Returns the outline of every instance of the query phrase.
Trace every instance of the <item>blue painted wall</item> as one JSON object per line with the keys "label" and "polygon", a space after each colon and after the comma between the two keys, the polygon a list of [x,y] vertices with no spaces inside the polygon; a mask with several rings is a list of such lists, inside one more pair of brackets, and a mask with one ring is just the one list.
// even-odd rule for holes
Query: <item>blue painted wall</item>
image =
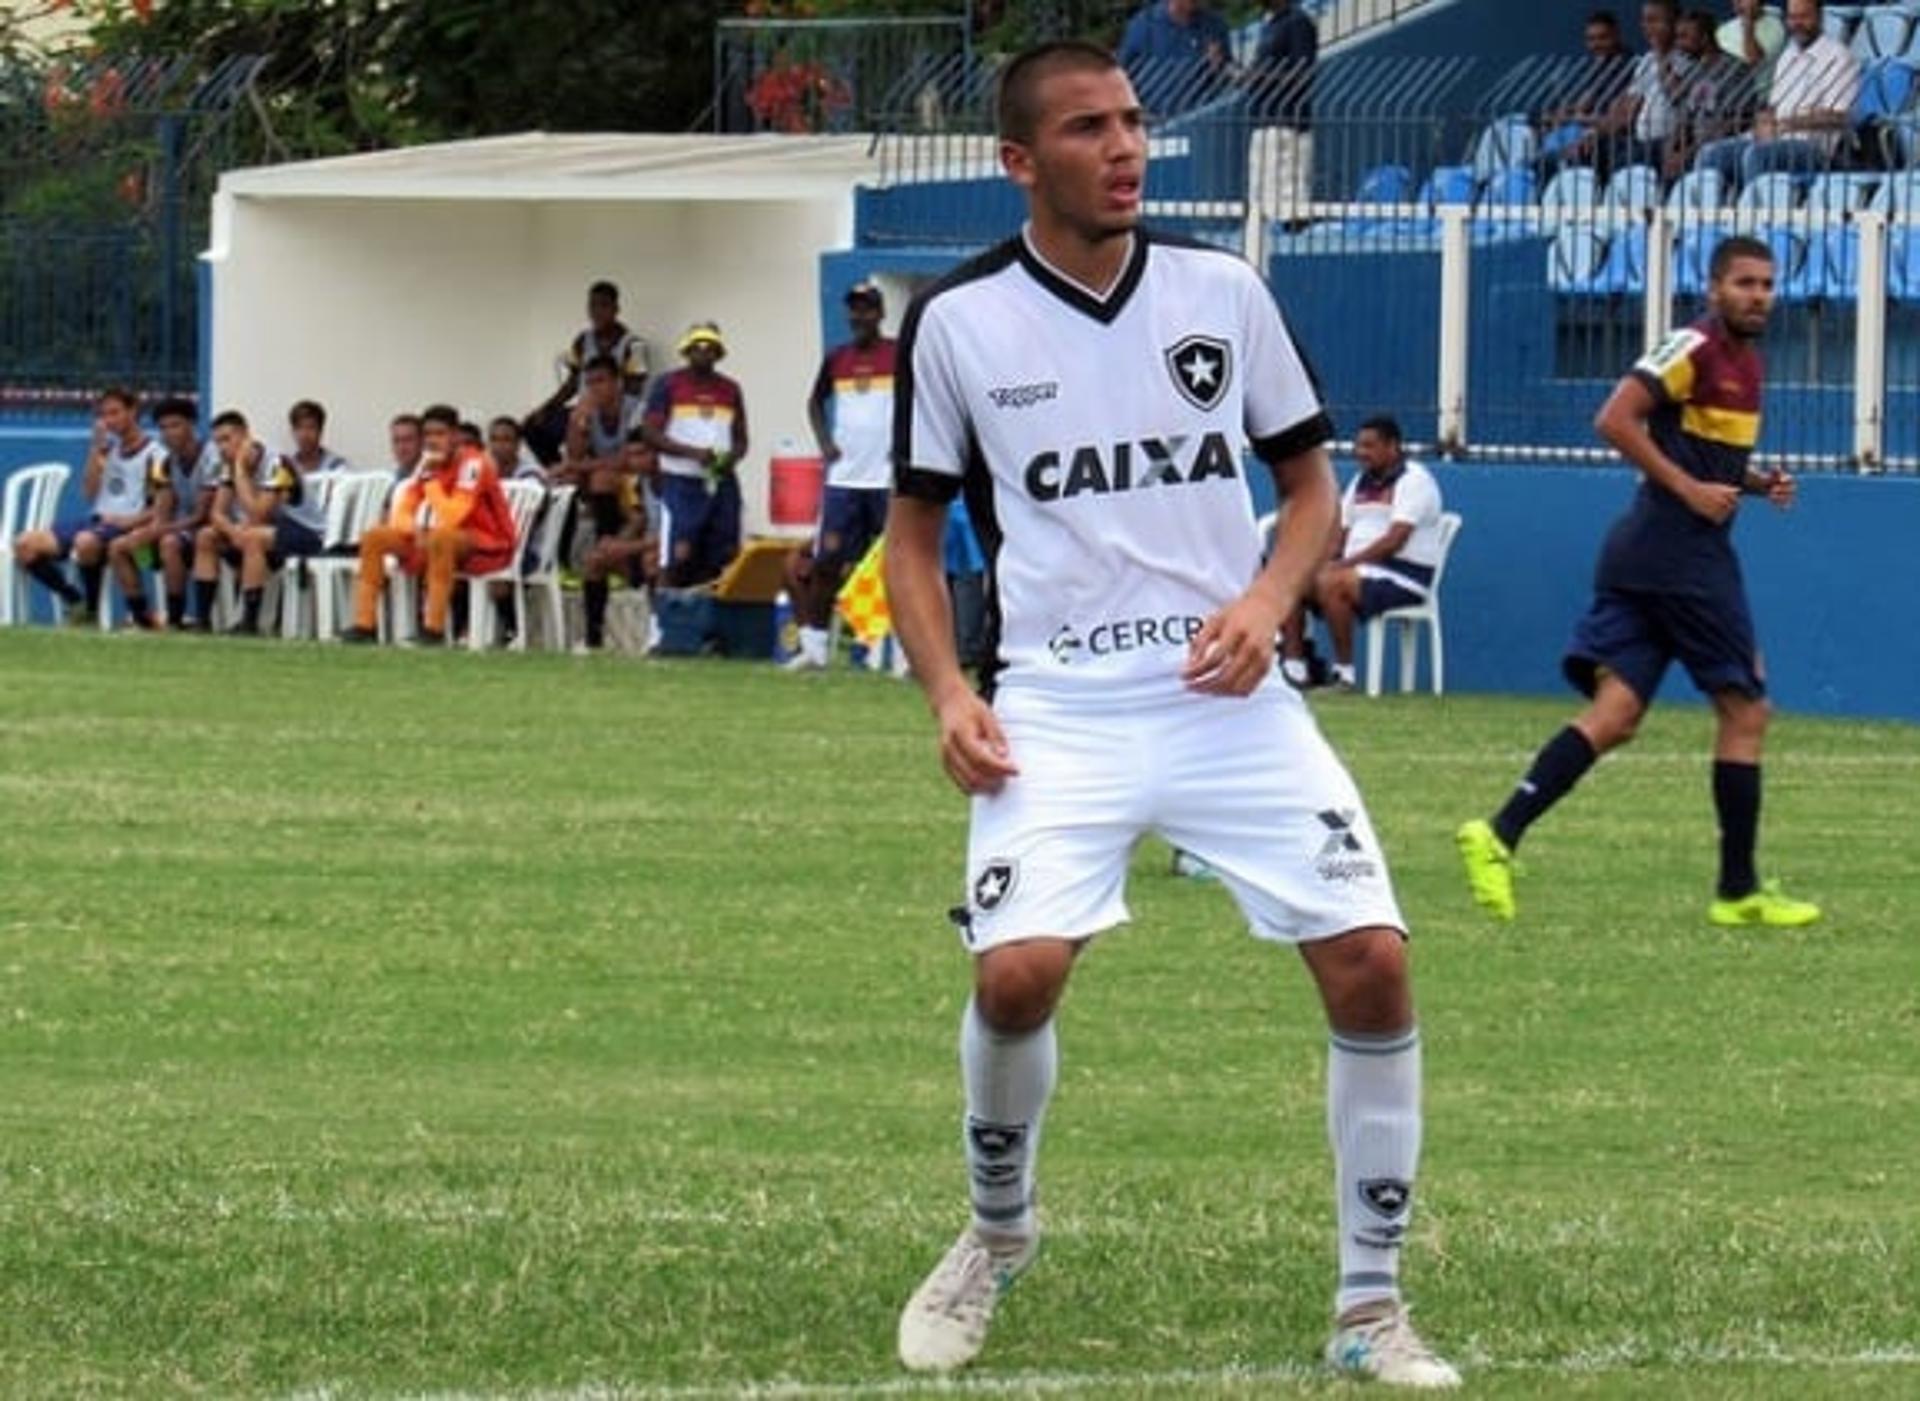
{"label": "blue painted wall", "polygon": [[[1786,514],[1751,499],[1743,504],[1736,532],[1774,700],[1794,711],[1920,719],[1920,552],[1913,543],[1920,526],[1920,478],[1801,477],[1801,503]],[[1449,507],[1465,517],[1443,589],[1450,690],[1567,694],[1557,664],[1572,625],[1588,601],[1593,561],[1604,532],[1629,499],[1637,475],[1626,468],[1442,465],[1435,469]],[[1662,687],[1664,699],[1695,699],[1690,683],[1677,669]]]}

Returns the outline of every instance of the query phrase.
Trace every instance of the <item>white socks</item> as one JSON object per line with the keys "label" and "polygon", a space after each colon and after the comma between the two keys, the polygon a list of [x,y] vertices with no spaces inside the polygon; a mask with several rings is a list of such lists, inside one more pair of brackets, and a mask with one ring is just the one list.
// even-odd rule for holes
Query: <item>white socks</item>
{"label": "white socks", "polygon": [[1053,1020],[1029,1033],[1002,1033],[987,1026],[971,999],[962,1020],[960,1046],[967,1109],[963,1136],[969,1176],[974,1223],[978,1230],[998,1235],[1031,1236],[1035,1230],[1033,1211],[1033,1175],[1042,1120],[1056,1080],[1058,1053]]}
{"label": "white socks", "polygon": [[1332,668],[1333,677],[1338,682],[1351,686],[1357,684],[1356,668],[1352,663],[1342,664],[1336,662]]}
{"label": "white socks", "polygon": [[824,628],[802,627],[799,631],[799,649],[801,656],[805,657],[809,663],[823,667],[829,663],[830,630]]}
{"label": "white socks", "polygon": [[1336,1165],[1340,1276],[1336,1300],[1336,1317],[1364,1302],[1399,1298],[1397,1275],[1399,1251],[1411,1218],[1412,1195],[1421,1141],[1421,1061],[1417,1028],[1384,1035],[1334,1032],[1331,1041],[1328,1077],[1328,1121]]}
{"label": "white socks", "polygon": [[1282,659],[1282,669],[1285,679],[1297,686],[1305,686],[1310,678],[1309,668],[1305,659],[1288,657]]}

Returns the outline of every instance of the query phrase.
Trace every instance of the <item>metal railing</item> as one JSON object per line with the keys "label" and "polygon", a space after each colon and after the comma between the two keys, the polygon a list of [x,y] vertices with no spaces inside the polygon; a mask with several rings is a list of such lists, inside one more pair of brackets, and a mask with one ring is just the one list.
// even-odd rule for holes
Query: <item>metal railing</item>
{"label": "metal railing", "polygon": [[[1757,96],[1738,67],[1672,73],[1653,112],[1619,106],[1630,72],[1557,57],[1498,65],[1476,57],[1369,58],[1344,54],[1306,72],[1134,73],[1154,112],[1146,197],[1151,222],[1239,248],[1263,270],[1318,367],[1342,422],[1390,411],[1420,440],[1473,457],[1600,457],[1590,419],[1614,381],[1669,329],[1703,314],[1712,249],[1731,233],[1755,236],[1772,251],[1779,299],[1765,347],[1770,365],[1762,452],[1806,467],[1920,471],[1920,81],[1896,60],[1868,68],[1845,131],[1797,150],[1748,142]],[[981,246],[1016,227],[1022,208],[1000,175],[972,67],[943,89],[953,100],[901,104],[880,144],[881,188],[863,193],[859,237],[869,245]]]}
{"label": "metal railing", "polygon": [[191,389],[197,380],[198,334],[195,258],[205,243],[212,189],[220,169],[238,160],[232,117],[246,100],[264,59],[235,56],[206,71],[181,58],[85,64],[55,61],[32,73],[15,70],[0,88],[0,396],[14,413],[39,402],[55,409],[110,382],[152,392]]}

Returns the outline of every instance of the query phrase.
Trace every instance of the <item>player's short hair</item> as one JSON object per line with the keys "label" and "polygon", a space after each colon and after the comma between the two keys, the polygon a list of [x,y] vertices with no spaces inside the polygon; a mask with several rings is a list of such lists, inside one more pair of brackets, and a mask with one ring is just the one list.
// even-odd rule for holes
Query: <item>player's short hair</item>
{"label": "player's short hair", "polygon": [[513,433],[516,438],[523,436],[520,423],[515,419],[509,416],[502,415],[491,420],[488,425],[488,432],[503,428]]}
{"label": "player's short hair", "polygon": [[598,353],[585,360],[582,371],[583,375],[601,372],[617,377],[620,375],[620,365],[613,356],[603,353]]}
{"label": "player's short hair", "polygon": [[236,410],[229,409],[218,414],[211,420],[210,428],[215,431],[225,428],[232,428],[244,432],[249,429],[248,421],[242,413]]}
{"label": "player's short hair", "polygon": [[1716,32],[1719,21],[1712,11],[1702,7],[1686,11],[1681,17],[1682,22],[1691,22],[1700,28],[1702,32],[1710,36]]}
{"label": "player's short hair", "polygon": [[1000,75],[995,102],[996,132],[1001,139],[1028,145],[1034,139],[1041,115],[1038,98],[1039,84],[1047,77],[1060,72],[1107,72],[1121,67],[1112,52],[1083,41],[1055,41],[1029,48],[1014,57]]}
{"label": "player's short hair", "polygon": [[1598,25],[1617,32],[1620,27],[1619,19],[1613,11],[1608,9],[1598,9],[1589,13],[1583,23],[1583,28]]}
{"label": "player's short hair", "polygon": [[1680,14],[1680,5],[1679,0],[1642,0],[1642,9],[1650,7],[1664,10],[1670,22],[1677,21]]}
{"label": "player's short hair", "polygon": [[620,299],[620,295],[617,285],[609,280],[597,280],[590,285],[588,295],[590,300],[601,299],[611,300],[617,303]]}
{"label": "player's short hair", "polygon": [[170,396],[162,399],[153,407],[152,416],[156,423],[169,419],[182,419],[196,423],[198,418],[197,406],[192,400],[181,396]]}
{"label": "player's short hair", "polygon": [[101,391],[97,397],[98,403],[111,400],[119,403],[129,410],[138,410],[139,398],[132,390],[119,386],[111,386]]}
{"label": "player's short hair", "polygon": [[1728,272],[1735,260],[1742,258],[1752,258],[1770,263],[1774,260],[1772,250],[1766,242],[1748,235],[1736,235],[1724,239],[1714,247],[1709,266],[1709,275],[1711,280],[1718,280]]}
{"label": "player's short hair", "polygon": [[421,425],[436,424],[458,431],[461,425],[461,417],[457,409],[445,404],[435,404],[424,409],[420,415]]}
{"label": "player's short hair", "polygon": [[419,431],[423,426],[421,416],[410,412],[404,412],[394,416],[390,421],[389,425],[390,429],[397,427],[410,427]]}
{"label": "player's short hair", "polygon": [[1385,440],[1398,446],[1403,440],[1402,430],[1396,419],[1388,415],[1377,415],[1367,419],[1359,425],[1359,432],[1371,431]]}
{"label": "player's short hair", "polygon": [[315,400],[304,399],[292,405],[288,417],[290,426],[297,427],[304,422],[312,423],[318,430],[324,431],[327,420],[327,414],[325,408]]}

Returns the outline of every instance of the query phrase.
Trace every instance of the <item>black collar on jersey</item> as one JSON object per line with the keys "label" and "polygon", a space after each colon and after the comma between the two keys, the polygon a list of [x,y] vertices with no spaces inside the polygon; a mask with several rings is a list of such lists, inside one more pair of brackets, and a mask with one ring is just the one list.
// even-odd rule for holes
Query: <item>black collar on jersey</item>
{"label": "black collar on jersey", "polygon": [[1375,474],[1362,470],[1357,491],[1361,494],[1390,490],[1407,472],[1406,460],[1402,458],[1389,473]]}
{"label": "black collar on jersey", "polygon": [[1037,255],[1024,231],[1014,239],[1017,255],[1023,267],[1040,285],[1073,308],[1104,324],[1110,324],[1121,312],[1144,276],[1150,240],[1144,229],[1137,227],[1132,232],[1133,246],[1127,262],[1121,274],[1104,299],[1095,296],[1083,287],[1057,273]]}

